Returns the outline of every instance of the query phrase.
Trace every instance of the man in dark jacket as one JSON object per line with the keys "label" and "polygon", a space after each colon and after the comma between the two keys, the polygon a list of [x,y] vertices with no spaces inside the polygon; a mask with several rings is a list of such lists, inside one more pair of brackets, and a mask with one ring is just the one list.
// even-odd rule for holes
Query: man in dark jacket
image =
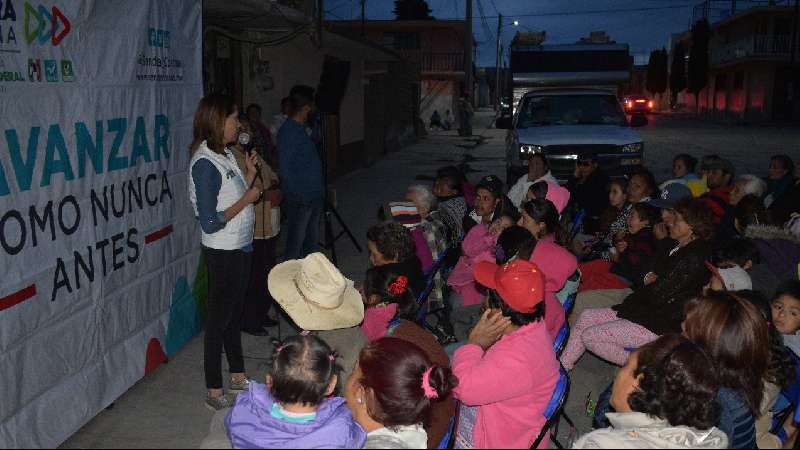
{"label": "man in dark jacket", "polygon": [[582,233],[592,235],[599,231],[600,217],[609,206],[608,186],[610,182],[609,177],[604,174],[600,168],[597,155],[581,155],[577,161],[574,178],[566,185],[571,194],[571,203],[576,213],[581,210],[585,211],[585,216]]}

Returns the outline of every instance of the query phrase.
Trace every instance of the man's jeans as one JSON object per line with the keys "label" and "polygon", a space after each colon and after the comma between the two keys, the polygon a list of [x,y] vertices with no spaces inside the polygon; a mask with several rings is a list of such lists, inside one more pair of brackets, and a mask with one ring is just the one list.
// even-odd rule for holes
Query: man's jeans
{"label": "man's jeans", "polygon": [[282,206],[286,212],[288,221],[287,240],[285,254],[286,260],[301,259],[318,250],[320,221],[323,209],[323,199],[305,200],[294,194],[287,194]]}

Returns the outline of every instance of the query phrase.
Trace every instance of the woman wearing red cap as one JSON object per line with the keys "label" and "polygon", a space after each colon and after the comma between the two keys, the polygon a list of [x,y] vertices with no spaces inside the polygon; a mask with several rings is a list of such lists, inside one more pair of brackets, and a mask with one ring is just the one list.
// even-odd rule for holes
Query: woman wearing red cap
{"label": "woman wearing red cap", "polygon": [[[552,340],[548,333],[543,319],[545,311],[545,278],[537,266],[525,260],[516,260],[502,267],[485,261],[475,268],[475,279],[489,289],[488,309],[470,334],[468,344],[456,351],[452,364],[454,373],[460,382],[454,394],[465,406],[462,410],[462,419],[470,413],[476,412],[473,424],[462,420],[458,432],[459,443],[476,448],[529,448],[537,437],[545,423],[544,412],[559,378],[559,364],[552,349]],[[544,439],[539,448],[548,448],[550,440]]]}

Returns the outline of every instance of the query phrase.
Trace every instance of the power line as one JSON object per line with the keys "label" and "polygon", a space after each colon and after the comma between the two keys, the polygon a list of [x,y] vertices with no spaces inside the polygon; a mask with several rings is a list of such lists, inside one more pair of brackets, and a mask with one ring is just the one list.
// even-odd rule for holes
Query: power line
{"label": "power line", "polygon": [[[693,3],[686,3],[688,4],[666,6],[662,7],[638,8],[600,10],[578,11],[570,11],[530,14],[511,14],[510,17],[517,18],[545,17],[562,16],[576,16],[600,14],[627,13],[640,12],[681,9],[693,6]],[[456,17],[454,18],[439,18],[439,20],[463,20],[463,17]],[[486,19],[495,19],[499,18],[499,14],[495,16],[486,16]]]}

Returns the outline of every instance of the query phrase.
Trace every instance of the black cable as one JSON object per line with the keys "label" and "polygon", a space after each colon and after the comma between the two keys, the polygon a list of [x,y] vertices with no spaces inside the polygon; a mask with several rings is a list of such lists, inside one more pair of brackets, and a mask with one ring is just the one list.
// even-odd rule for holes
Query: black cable
{"label": "black cable", "polygon": [[[688,3],[686,4],[666,6],[662,7],[637,8],[621,9],[597,10],[581,11],[569,11],[533,14],[513,14],[508,17],[521,18],[540,17],[563,16],[577,16],[599,14],[605,14],[652,11],[667,10],[687,8],[693,6],[693,3]],[[463,16],[455,18],[439,18],[439,20],[464,20]],[[487,16],[486,19],[495,19],[499,18],[499,14],[498,16]]]}

